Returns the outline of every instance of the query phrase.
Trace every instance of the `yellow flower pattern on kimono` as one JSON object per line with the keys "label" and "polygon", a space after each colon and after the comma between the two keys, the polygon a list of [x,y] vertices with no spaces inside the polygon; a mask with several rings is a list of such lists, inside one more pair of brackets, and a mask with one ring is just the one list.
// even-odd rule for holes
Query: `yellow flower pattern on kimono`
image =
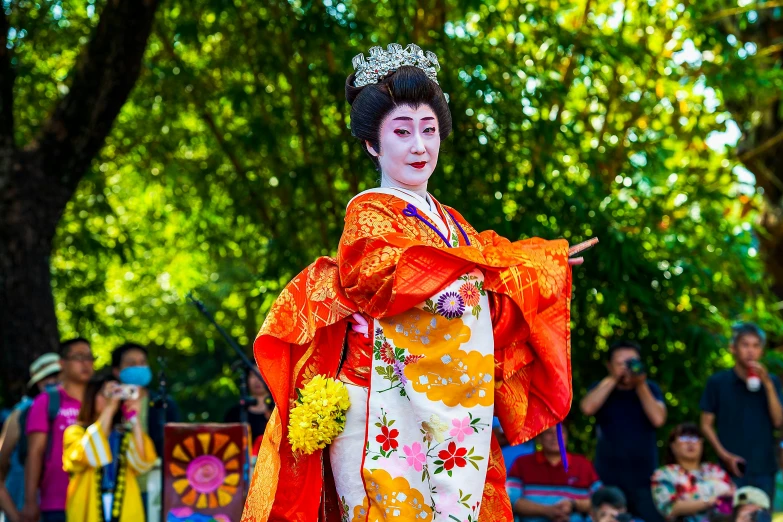
{"label": "yellow flower pattern on kimono", "polygon": [[434,350],[439,354],[448,353],[471,339],[471,329],[460,320],[450,320],[441,315],[423,310],[419,308],[414,308],[398,315],[382,321],[387,337],[392,340],[397,347],[407,349],[410,354],[417,355],[434,355]]}
{"label": "yellow flower pattern on kimono", "polygon": [[408,481],[401,477],[393,477],[386,471],[382,469],[370,470],[364,468],[363,473],[367,492],[370,502],[368,522],[391,520],[410,521],[415,520],[425,522],[433,520],[433,511],[430,506],[426,504],[422,493],[416,489],[411,487]]}
{"label": "yellow flower pattern on kimono", "polygon": [[405,375],[411,383],[415,391],[426,394],[430,400],[441,401],[448,406],[461,405],[465,407],[482,406],[491,406],[494,402],[494,358],[492,354],[483,354],[476,351],[466,352],[459,350],[437,357],[427,357],[405,367]]}

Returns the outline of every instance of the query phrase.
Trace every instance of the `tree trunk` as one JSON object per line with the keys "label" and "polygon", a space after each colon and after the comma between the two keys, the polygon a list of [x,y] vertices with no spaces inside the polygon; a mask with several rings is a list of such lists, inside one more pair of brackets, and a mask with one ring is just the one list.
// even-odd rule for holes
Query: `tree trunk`
{"label": "tree trunk", "polygon": [[39,189],[43,174],[24,167],[22,154],[14,154],[9,162],[14,173],[0,172],[0,177],[16,180],[7,184],[0,194],[0,221],[3,225],[0,229],[0,381],[6,384],[4,392],[16,397],[23,394],[28,375],[28,365],[34,357],[48,351],[58,351],[58,332],[50,280],[49,258],[52,247],[52,240],[61,209],[48,202],[47,191]]}
{"label": "tree trunk", "polygon": [[56,350],[60,343],[50,279],[50,258],[56,227],[67,204],[102,146],[139,76],[142,60],[159,0],[108,0],[90,41],[82,50],[76,65],[69,73],[70,92],[60,101],[35,138],[23,147],[17,147],[14,138],[13,89],[15,70],[6,39],[14,12],[13,2],[9,14],[0,9],[0,381],[6,399],[18,397],[29,379],[27,368],[31,361],[42,353]]}

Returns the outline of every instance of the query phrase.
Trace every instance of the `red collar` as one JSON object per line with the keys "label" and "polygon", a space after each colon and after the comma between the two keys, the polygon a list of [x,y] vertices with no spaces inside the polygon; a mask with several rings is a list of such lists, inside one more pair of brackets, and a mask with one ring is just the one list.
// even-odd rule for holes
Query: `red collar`
{"label": "red collar", "polygon": [[[562,466],[562,461],[560,461],[555,464],[553,464],[547,460],[543,452],[544,451],[537,451],[534,455],[535,460],[539,464],[545,464],[551,467],[558,467]],[[567,459],[568,457],[569,463],[572,459],[570,453],[566,453]]]}

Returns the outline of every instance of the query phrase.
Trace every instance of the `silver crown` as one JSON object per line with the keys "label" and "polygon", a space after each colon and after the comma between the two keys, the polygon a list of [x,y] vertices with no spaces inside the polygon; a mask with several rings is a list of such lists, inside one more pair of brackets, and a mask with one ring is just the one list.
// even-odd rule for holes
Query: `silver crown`
{"label": "silver crown", "polygon": [[415,44],[409,44],[405,49],[397,43],[387,45],[387,52],[379,46],[375,46],[369,49],[370,58],[366,60],[364,54],[359,54],[353,58],[352,63],[356,72],[354,84],[357,88],[367,85],[377,83],[386,76],[395,71],[400,67],[405,65],[418,67],[424,71],[428,78],[437,83],[437,72],[441,69],[436,55],[430,51],[424,51]]}

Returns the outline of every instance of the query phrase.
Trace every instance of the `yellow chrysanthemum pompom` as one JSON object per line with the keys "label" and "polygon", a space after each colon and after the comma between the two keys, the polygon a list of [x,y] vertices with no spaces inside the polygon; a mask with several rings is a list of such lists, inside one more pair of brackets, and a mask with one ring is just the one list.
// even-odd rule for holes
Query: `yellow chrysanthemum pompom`
{"label": "yellow chrysanthemum pompom", "polygon": [[288,429],[288,439],[295,453],[311,454],[329,444],[343,431],[345,424],[345,416],[350,404],[347,388],[342,382],[316,374],[303,388],[297,390],[298,397],[295,406],[290,413]]}

